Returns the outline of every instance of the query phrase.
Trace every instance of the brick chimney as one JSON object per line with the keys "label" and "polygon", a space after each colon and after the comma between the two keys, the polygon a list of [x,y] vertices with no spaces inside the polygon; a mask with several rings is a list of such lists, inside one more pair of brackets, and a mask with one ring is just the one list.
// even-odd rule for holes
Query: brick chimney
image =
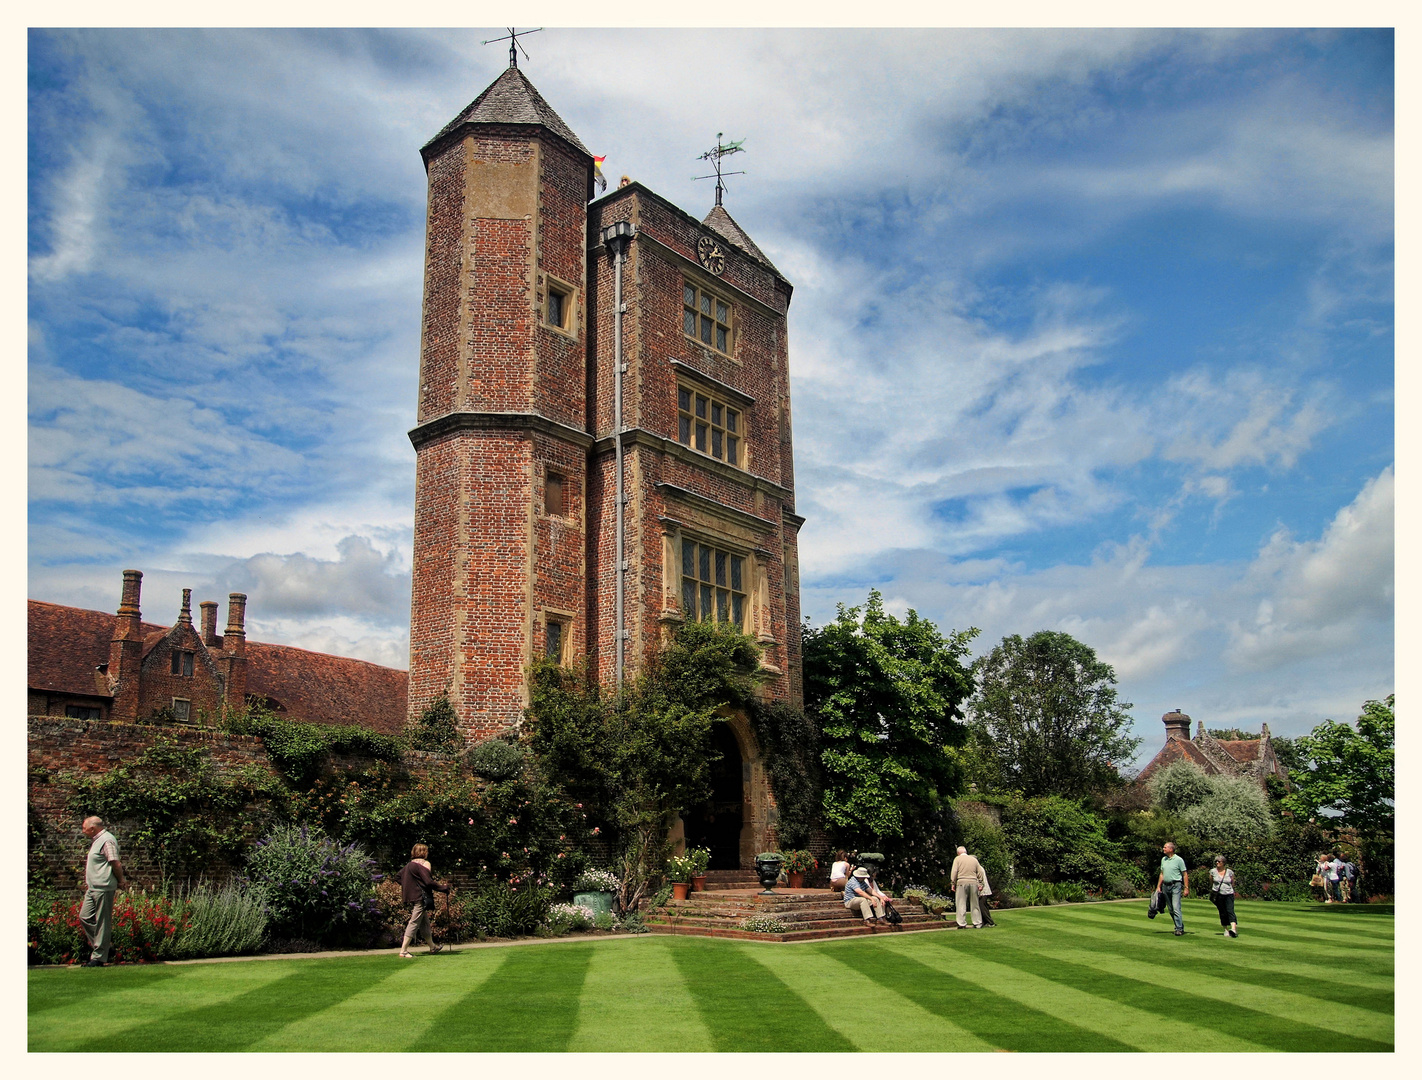
{"label": "brick chimney", "polygon": [[191,588],[184,588],[182,591],[182,604],[180,610],[178,621],[178,625],[192,626],[191,603],[191,598],[192,592]]}
{"label": "brick chimney", "polygon": [[1191,718],[1177,708],[1163,715],[1162,719],[1167,731],[1167,740],[1174,738],[1184,741],[1189,741]]}
{"label": "brick chimney", "polygon": [[218,605],[216,601],[205,601],[200,603],[201,617],[201,634],[204,644],[210,647],[217,647],[220,642],[216,632],[217,609]]}
{"label": "brick chimney", "polygon": [[140,604],[142,573],[137,570],[124,570],[121,602],[116,616],[108,666],[108,681],[113,700],[110,712],[111,720],[122,722],[135,722],[138,717],[140,693],[140,672],[143,644]]}
{"label": "brick chimney", "polygon": [[230,593],[227,624],[223,637],[225,680],[224,700],[229,709],[241,709],[245,704],[245,684],[246,668],[245,645],[245,613],[246,595],[241,593]]}

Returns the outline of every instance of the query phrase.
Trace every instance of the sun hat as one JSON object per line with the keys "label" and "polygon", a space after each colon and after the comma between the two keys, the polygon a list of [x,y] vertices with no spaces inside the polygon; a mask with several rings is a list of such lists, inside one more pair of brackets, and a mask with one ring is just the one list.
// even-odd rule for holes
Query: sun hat
{"label": "sun hat", "polygon": [[862,867],[859,867],[852,873],[855,878],[866,879],[871,876],[868,870]]}

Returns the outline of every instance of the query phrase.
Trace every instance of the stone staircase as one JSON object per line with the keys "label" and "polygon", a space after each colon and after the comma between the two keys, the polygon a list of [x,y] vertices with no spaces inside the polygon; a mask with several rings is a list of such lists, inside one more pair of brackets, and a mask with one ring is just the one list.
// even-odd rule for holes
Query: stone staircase
{"label": "stone staircase", "polygon": [[[826,887],[794,889],[777,886],[773,895],[763,895],[752,871],[740,871],[713,871],[707,874],[706,890],[690,893],[686,901],[670,900],[664,908],[652,910],[644,900],[643,915],[647,926],[657,932],[787,942],[869,935],[947,929],[953,924],[927,912],[914,900],[894,900],[894,906],[904,918],[899,926],[865,924],[861,918],[844,907],[840,893]],[[773,915],[790,927],[783,933],[763,933],[742,929],[741,921],[752,915]]]}

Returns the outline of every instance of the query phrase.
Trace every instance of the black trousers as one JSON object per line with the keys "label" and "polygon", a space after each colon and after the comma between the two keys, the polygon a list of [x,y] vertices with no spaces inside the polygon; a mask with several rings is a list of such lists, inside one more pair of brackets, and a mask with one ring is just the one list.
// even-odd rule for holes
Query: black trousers
{"label": "black trousers", "polygon": [[1234,894],[1216,893],[1214,898],[1219,914],[1221,925],[1226,928],[1237,921],[1235,915],[1234,904],[1235,898]]}

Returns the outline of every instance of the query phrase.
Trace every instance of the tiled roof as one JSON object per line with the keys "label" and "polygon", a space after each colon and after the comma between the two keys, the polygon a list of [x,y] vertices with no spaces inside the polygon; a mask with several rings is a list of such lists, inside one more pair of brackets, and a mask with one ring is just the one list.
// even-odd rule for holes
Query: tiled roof
{"label": "tiled roof", "polygon": [[[108,661],[115,627],[115,615],[107,613],[30,600],[28,610],[27,654],[29,688],[76,695],[109,696],[97,669]],[[166,628],[143,622],[142,629],[145,639],[155,633],[161,635]]]}
{"label": "tiled roof", "polygon": [[1262,739],[1249,739],[1247,740],[1238,740],[1218,741],[1218,745],[1236,761],[1245,764],[1253,763],[1258,760]]}
{"label": "tiled roof", "polygon": [[247,693],[277,700],[288,717],[324,723],[357,725],[389,734],[398,734],[405,725],[408,672],[358,660],[309,651],[291,646],[247,641],[248,668],[246,684]]}
{"label": "tiled roof", "polygon": [[721,205],[715,205],[701,223],[712,229],[783,279],[781,274]]}
{"label": "tiled roof", "polygon": [[1141,771],[1137,778],[1138,782],[1146,780],[1158,770],[1180,761],[1189,761],[1198,766],[1208,774],[1218,774],[1221,770],[1193,741],[1174,738],[1168,738],[1165,745],[1151,761]]}
{"label": "tiled roof", "polygon": [[557,135],[591,158],[590,152],[517,67],[509,67],[467,107],[426,144],[425,150],[462,125],[483,123],[541,125]]}
{"label": "tiled roof", "polygon": [[[395,735],[404,727],[408,679],[407,672],[358,660],[248,640],[246,692],[277,700],[289,718],[326,723],[354,724]],[[96,668],[108,661],[115,624],[114,614],[30,600],[28,619],[28,686],[34,689],[75,695],[108,696]],[[146,651],[168,632],[168,628],[144,622],[141,627]]]}

